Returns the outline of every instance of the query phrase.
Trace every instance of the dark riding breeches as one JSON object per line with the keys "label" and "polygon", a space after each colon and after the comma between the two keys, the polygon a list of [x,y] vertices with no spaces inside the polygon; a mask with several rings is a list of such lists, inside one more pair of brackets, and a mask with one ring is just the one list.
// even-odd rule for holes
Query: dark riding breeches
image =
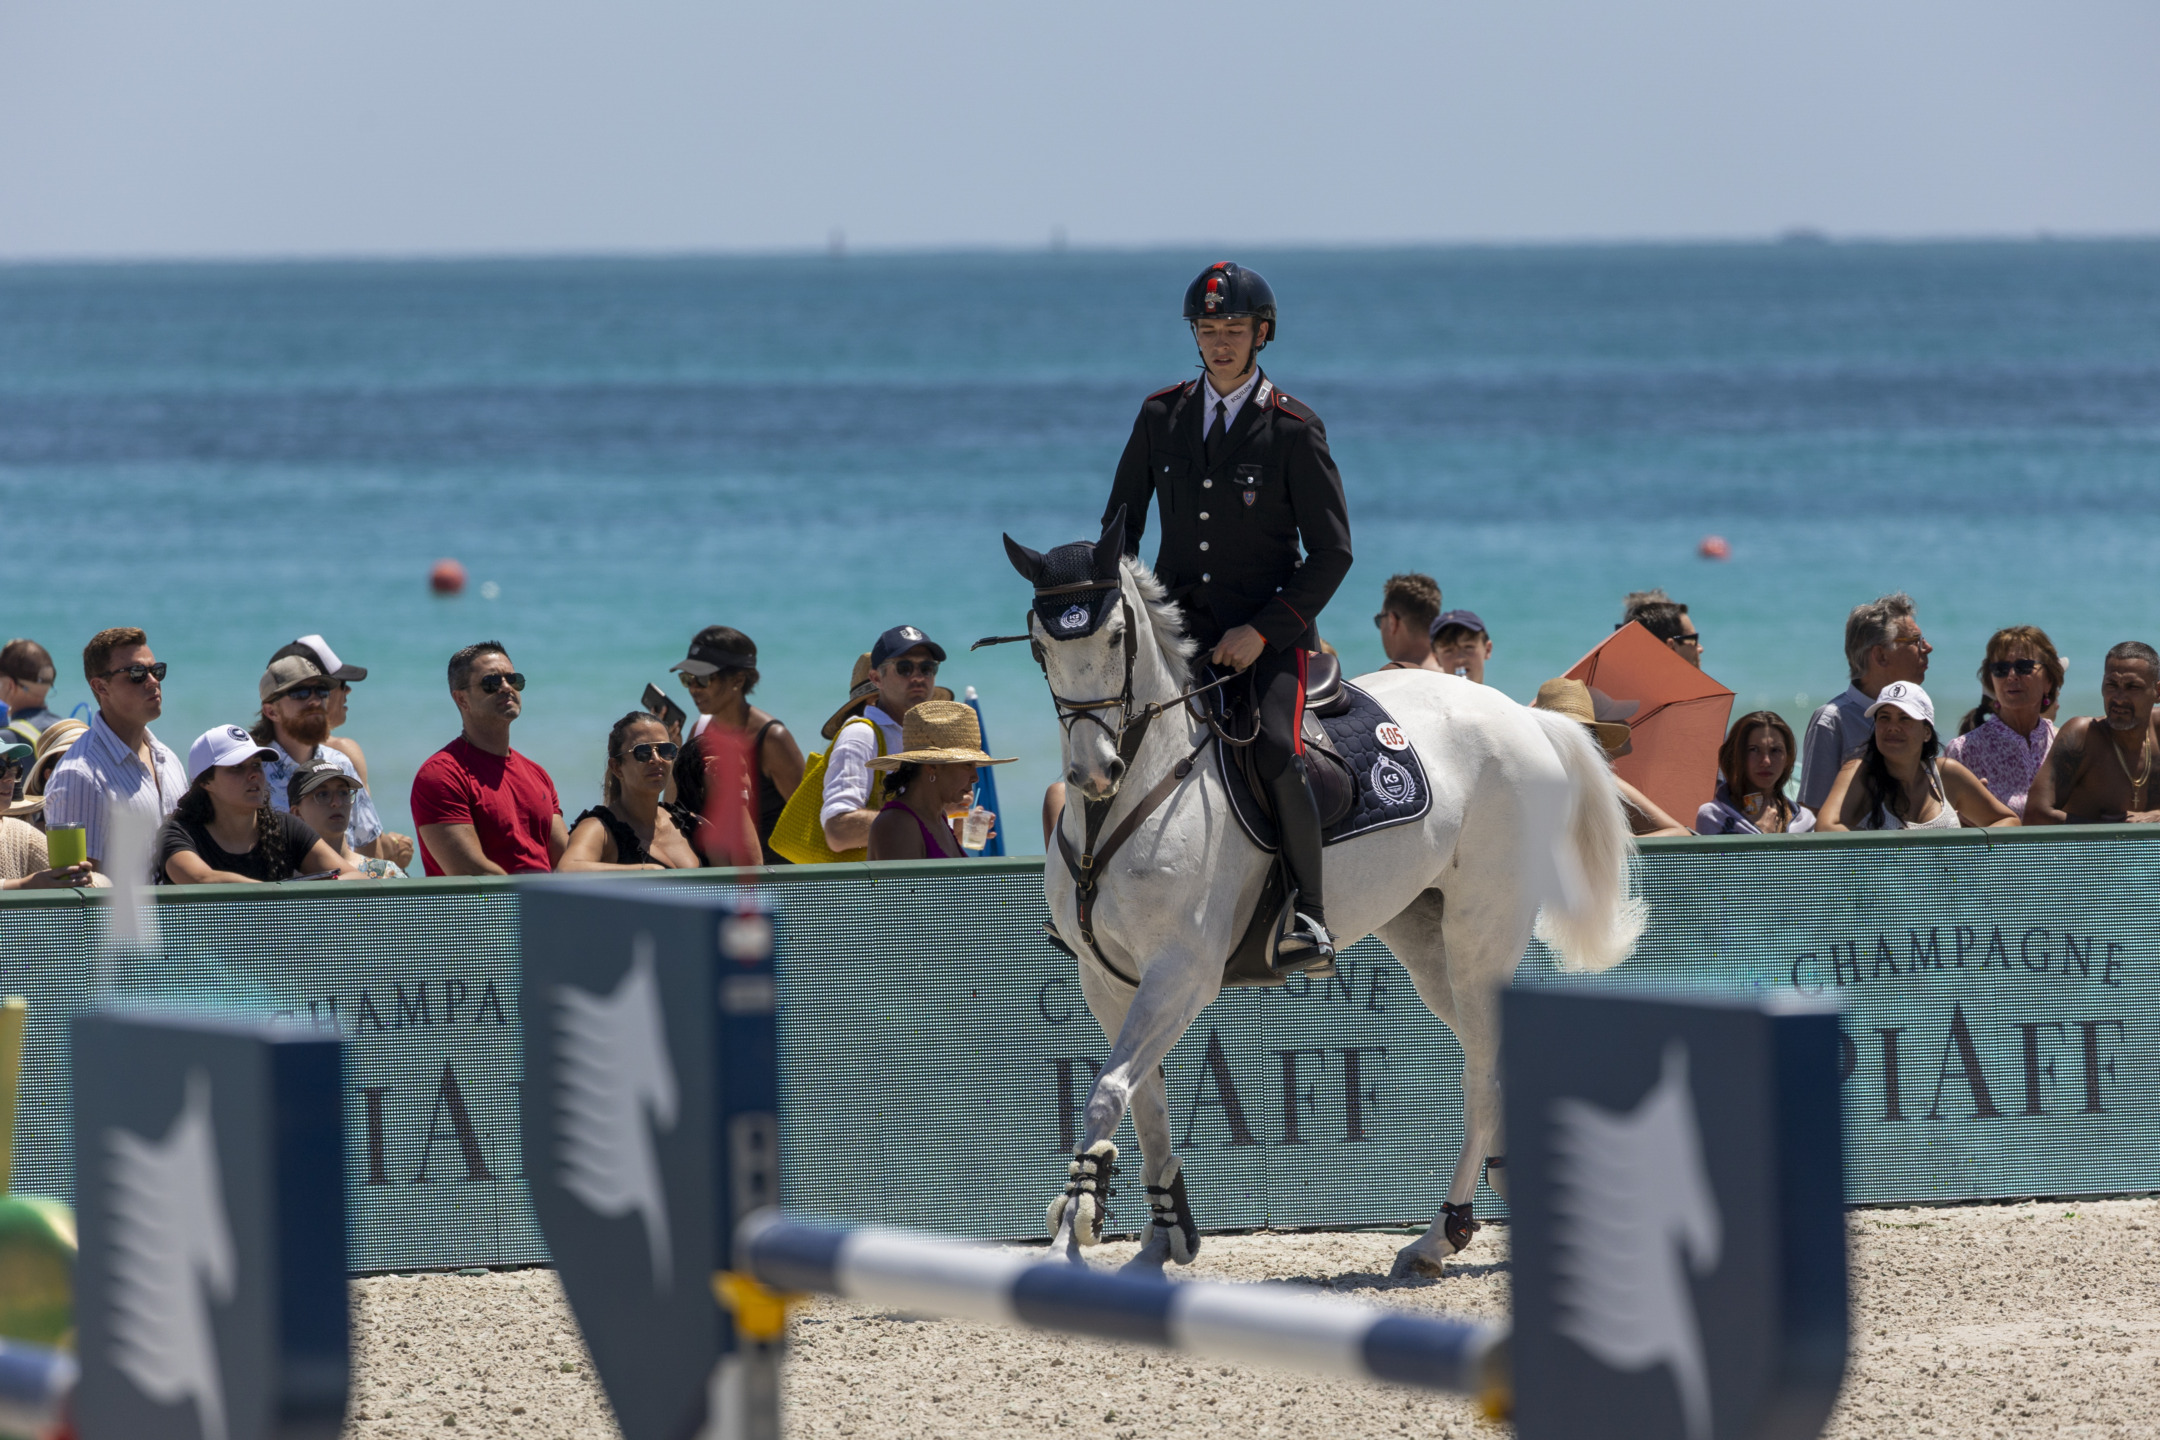
{"label": "dark riding breeches", "polygon": [[1307,651],[1295,648],[1277,649],[1268,648],[1248,671],[1257,707],[1260,735],[1255,751],[1256,768],[1264,781],[1272,783],[1285,771],[1294,755],[1302,754],[1301,731]]}

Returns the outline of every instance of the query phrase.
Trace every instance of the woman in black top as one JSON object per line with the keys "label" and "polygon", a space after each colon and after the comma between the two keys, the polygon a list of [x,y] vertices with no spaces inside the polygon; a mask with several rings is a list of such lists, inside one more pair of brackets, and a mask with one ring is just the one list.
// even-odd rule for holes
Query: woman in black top
{"label": "woman in black top", "polygon": [[586,810],[573,822],[568,845],[556,867],[560,872],[696,868],[703,863],[688,837],[698,824],[694,813],[662,799],[679,750],[661,719],[640,710],[623,716],[609,731],[602,805]]}
{"label": "woman in black top", "polygon": [[[755,761],[756,830],[766,865],[791,863],[770,848],[770,837],[784,806],[801,782],[806,762],[798,744],[781,721],[748,702],[759,680],[755,642],[741,632],[727,626],[709,626],[693,638],[688,658],[671,668],[680,673],[699,713],[683,738],[690,744],[711,728],[746,737]],[[691,804],[678,784],[678,797]]]}
{"label": "woman in black top", "polygon": [[223,726],[206,733],[191,746],[189,756],[190,786],[158,834],[158,884],[257,883],[336,874],[341,864],[338,856],[304,821],[272,807],[264,760],[275,756],[238,726]]}

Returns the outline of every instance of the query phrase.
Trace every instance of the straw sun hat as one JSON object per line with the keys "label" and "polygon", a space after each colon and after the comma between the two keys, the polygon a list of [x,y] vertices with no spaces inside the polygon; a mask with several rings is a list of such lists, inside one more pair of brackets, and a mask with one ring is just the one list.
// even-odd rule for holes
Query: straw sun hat
{"label": "straw sun hat", "polygon": [[979,720],[972,706],[953,701],[927,700],[912,707],[902,721],[904,751],[870,760],[871,767],[889,771],[905,763],[942,764],[964,763],[976,766],[1013,763],[1013,759],[992,758],[983,751]]}
{"label": "straw sun hat", "polygon": [[31,762],[24,776],[25,800],[0,806],[0,814],[19,817],[32,814],[42,809],[45,803],[44,789],[52,772],[68,750],[90,728],[84,721],[73,719],[65,719],[54,722],[40,733]]}
{"label": "straw sun hat", "polygon": [[1538,691],[1532,707],[1553,712],[1575,721],[1590,729],[1610,758],[1626,754],[1631,747],[1631,731],[1627,724],[1599,721],[1592,693],[1583,681],[1566,678],[1556,678],[1543,683]]}

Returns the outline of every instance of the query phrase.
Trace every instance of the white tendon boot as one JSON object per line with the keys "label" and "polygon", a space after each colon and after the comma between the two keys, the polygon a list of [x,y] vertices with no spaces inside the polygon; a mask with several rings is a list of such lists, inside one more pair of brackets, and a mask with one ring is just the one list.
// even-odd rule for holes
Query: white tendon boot
{"label": "white tendon boot", "polygon": [[1050,1202],[1046,1214],[1049,1233],[1055,1238],[1071,1206],[1075,1244],[1090,1247],[1100,1242],[1108,1213],[1107,1200],[1113,1193],[1109,1182],[1116,1173],[1117,1147],[1107,1139],[1095,1143],[1076,1153],[1068,1166],[1068,1178],[1064,1190]]}

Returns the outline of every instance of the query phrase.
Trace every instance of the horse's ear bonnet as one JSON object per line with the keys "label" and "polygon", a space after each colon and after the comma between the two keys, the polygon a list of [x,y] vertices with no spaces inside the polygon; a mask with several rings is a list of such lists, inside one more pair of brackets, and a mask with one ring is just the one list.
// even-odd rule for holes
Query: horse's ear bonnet
{"label": "horse's ear bonnet", "polygon": [[1050,639],[1078,639],[1095,633],[1115,607],[1125,531],[1125,512],[1121,506],[1096,542],[1077,541],[1039,555],[1006,538],[1007,551],[1017,570],[1037,586],[1033,609]]}

